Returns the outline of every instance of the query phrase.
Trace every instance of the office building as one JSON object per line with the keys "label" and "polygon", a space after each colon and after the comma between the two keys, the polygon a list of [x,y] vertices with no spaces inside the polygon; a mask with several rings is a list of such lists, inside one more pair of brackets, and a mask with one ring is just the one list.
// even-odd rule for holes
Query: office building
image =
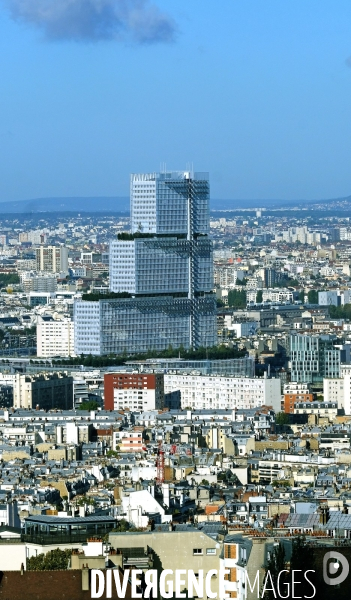
{"label": "office building", "polygon": [[105,410],[119,410],[127,408],[132,411],[161,410],[164,405],[164,374],[155,374],[133,373],[120,372],[118,373],[109,373],[104,375],[104,406]]}
{"label": "office building", "polygon": [[213,293],[213,262],[212,241],[208,238],[209,226],[209,183],[207,174],[183,172],[131,175],[131,234],[119,234],[118,239],[110,242],[110,291],[128,296],[91,302],[87,300],[75,302],[75,350],[77,354],[137,353],[151,350],[162,351],[170,346],[189,348],[210,347],[216,344],[216,299]]}
{"label": "office building", "polygon": [[43,305],[47,305],[54,301],[55,295],[54,293],[48,292],[30,292],[27,296],[28,306],[33,307]]}
{"label": "office building", "polygon": [[172,358],[148,359],[145,361],[129,361],[126,363],[127,367],[140,372],[157,372],[184,371],[195,371],[199,374],[207,374],[242,377],[254,377],[255,371],[255,363],[253,357],[242,357],[244,358],[221,359],[208,359],[192,360],[177,358]]}
{"label": "office building", "polygon": [[327,306],[331,305],[336,306],[340,306],[341,304],[341,296],[339,290],[330,290],[326,291],[319,291],[318,294],[318,304],[321,306]]}
{"label": "office building", "polygon": [[36,254],[36,270],[41,272],[60,273],[68,273],[68,249],[64,246],[46,246],[42,245],[35,250]]}
{"label": "office building", "polygon": [[340,349],[334,346],[335,336],[329,335],[310,335],[291,333],[290,336],[291,378],[291,382],[306,383],[311,383],[322,382],[324,378],[339,378],[340,374]]}

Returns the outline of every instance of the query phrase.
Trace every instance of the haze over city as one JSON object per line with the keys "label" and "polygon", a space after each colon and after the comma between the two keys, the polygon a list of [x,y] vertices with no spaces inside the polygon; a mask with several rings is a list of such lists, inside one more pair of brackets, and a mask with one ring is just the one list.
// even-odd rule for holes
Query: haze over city
{"label": "haze over city", "polygon": [[0,126],[2,175],[0,183],[0,202],[48,197],[99,196],[128,196],[130,172],[156,172],[165,163],[169,169],[184,169],[192,163],[197,171],[211,171],[211,197],[226,200],[264,199],[301,200],[344,197],[351,193],[349,100],[351,88],[351,4],[346,1],[281,2],[277,0],[238,2],[223,0],[220,5],[207,2],[161,0],[125,3],[119,0],[77,0],[46,3],[42,0],[2,0],[0,4],[1,84],[1,115]]}

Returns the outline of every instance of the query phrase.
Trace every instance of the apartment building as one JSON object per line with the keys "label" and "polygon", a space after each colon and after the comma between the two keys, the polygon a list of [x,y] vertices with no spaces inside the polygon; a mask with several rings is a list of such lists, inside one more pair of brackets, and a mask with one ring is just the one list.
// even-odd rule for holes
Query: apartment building
{"label": "apartment building", "polygon": [[72,320],[67,318],[56,320],[49,316],[39,316],[37,323],[37,356],[45,358],[59,356],[69,357],[70,356],[75,356],[74,351],[74,324]]}
{"label": "apartment building", "polygon": [[288,384],[285,384],[283,392],[284,396],[283,402],[284,402],[284,413],[294,414],[295,404],[302,402],[309,402],[309,403],[313,401],[313,394],[309,390],[308,384],[292,382]]}
{"label": "apartment building", "polygon": [[158,374],[130,373],[121,372],[117,373],[109,373],[104,375],[104,406],[106,410],[119,410],[127,408],[130,410],[140,410],[144,411],[149,410],[162,409],[164,405],[164,374]]}
{"label": "apartment building", "polygon": [[36,408],[48,410],[58,408],[67,410],[73,408],[73,378],[67,375],[67,373],[61,372],[59,373],[47,373],[38,375],[16,374],[14,385],[14,408],[30,409]]}
{"label": "apartment building", "polygon": [[277,413],[281,410],[281,391],[279,378],[245,378],[214,376],[198,375],[179,373],[174,374],[166,373],[164,377],[165,394],[180,392],[181,401],[181,407],[195,409],[224,409],[229,408],[244,409],[262,406],[272,406]]}
{"label": "apartment building", "polygon": [[323,386],[324,402],[328,403],[332,402],[337,404],[338,408],[344,411],[345,415],[351,415],[351,374],[345,370],[342,372],[346,374],[339,378],[331,378],[323,380]]}
{"label": "apartment building", "polygon": [[134,452],[146,451],[146,447],[144,443],[143,436],[142,432],[137,430],[129,431],[124,430],[120,431],[113,431],[113,441],[112,446],[114,451],[118,450],[122,452]]}
{"label": "apartment building", "polygon": [[35,250],[36,254],[36,270],[42,272],[48,272],[55,273],[68,272],[68,249],[64,246],[46,246],[42,245]]}

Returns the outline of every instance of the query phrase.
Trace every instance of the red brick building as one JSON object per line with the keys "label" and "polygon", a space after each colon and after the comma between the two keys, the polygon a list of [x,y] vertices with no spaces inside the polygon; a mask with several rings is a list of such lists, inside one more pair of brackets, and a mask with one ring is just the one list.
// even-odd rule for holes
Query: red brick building
{"label": "red brick building", "polygon": [[104,406],[105,410],[118,410],[125,409],[142,411],[158,409],[156,410],[162,410],[164,405],[164,374],[129,373],[123,372],[121,373],[107,373],[104,377]]}

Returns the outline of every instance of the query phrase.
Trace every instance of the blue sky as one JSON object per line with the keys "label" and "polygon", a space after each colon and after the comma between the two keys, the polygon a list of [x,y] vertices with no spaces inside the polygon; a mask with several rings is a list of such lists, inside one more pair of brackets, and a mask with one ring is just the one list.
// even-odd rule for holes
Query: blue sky
{"label": "blue sky", "polygon": [[130,172],[158,171],[162,162],[172,169],[182,169],[192,162],[196,171],[210,171],[212,197],[223,199],[314,199],[351,195],[351,2],[347,0],[221,0],[216,3],[209,0],[79,0],[0,0],[0,201],[60,196],[128,196]]}

